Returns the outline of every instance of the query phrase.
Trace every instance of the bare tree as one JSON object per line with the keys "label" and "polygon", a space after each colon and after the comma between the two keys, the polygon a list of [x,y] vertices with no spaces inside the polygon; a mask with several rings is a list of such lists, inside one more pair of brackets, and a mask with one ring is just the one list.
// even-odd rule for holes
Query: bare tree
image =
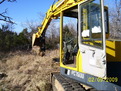
{"label": "bare tree", "polygon": [[9,23],[5,23],[7,24],[2,24],[0,29],[4,31],[4,32],[7,31],[12,31],[14,28],[13,24]]}
{"label": "bare tree", "polygon": [[30,31],[28,31],[30,35],[31,36],[32,36],[34,32],[35,34],[38,30],[38,26],[39,28],[40,23],[35,20],[27,20],[25,21],[27,22],[23,23],[22,24],[23,27],[28,29]]}
{"label": "bare tree", "polygon": [[47,29],[46,36],[50,37],[52,39],[58,36],[59,36],[59,29],[57,25],[60,23],[56,20],[52,20],[50,24]]}
{"label": "bare tree", "polygon": [[[36,28],[40,25],[34,20],[27,20],[25,24],[31,31],[34,30],[38,29]],[[36,32],[38,31],[34,31]]]}
{"label": "bare tree", "polygon": [[115,4],[114,7],[110,12],[110,26],[111,34],[111,38],[121,38],[120,35],[121,37],[121,0],[115,0]]}
{"label": "bare tree", "polygon": [[[0,21],[4,21],[9,23],[14,24],[14,21],[13,23],[12,18],[6,15],[7,13],[7,8],[4,12],[0,13]],[[13,2],[17,0],[1,0],[0,3],[1,4],[6,1],[9,2]]]}

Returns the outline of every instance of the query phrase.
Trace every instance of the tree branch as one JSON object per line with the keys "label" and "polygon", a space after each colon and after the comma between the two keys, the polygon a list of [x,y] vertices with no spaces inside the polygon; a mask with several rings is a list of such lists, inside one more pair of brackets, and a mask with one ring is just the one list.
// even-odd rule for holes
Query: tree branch
{"label": "tree branch", "polygon": [[8,2],[13,2],[17,0],[15,0],[8,0]]}
{"label": "tree branch", "polygon": [[[17,0],[15,0],[7,0],[9,2],[13,2]],[[1,0],[0,3],[1,4],[5,1],[7,1],[5,0]]]}
{"label": "tree branch", "polygon": [[0,0],[0,4],[1,4],[6,0],[2,0],[1,2]]}
{"label": "tree branch", "polygon": [[[16,24],[12,21],[12,18],[8,16],[4,15],[7,13],[7,9],[2,13],[0,13],[0,21],[4,21],[12,24]],[[15,0],[0,0],[0,4],[1,4],[6,1],[11,2],[17,1]]]}
{"label": "tree branch", "polygon": [[1,15],[0,13],[0,20],[3,21],[13,24],[15,24],[12,20],[12,18],[5,15],[4,14],[3,12]]}

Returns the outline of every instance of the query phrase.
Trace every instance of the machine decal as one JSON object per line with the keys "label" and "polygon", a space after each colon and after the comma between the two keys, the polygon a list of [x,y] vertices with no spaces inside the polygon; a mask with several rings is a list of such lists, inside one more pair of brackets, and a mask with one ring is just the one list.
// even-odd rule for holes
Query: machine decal
{"label": "machine decal", "polygon": [[82,73],[75,71],[71,70],[71,75],[78,77],[82,79],[84,79],[84,76],[86,76]]}

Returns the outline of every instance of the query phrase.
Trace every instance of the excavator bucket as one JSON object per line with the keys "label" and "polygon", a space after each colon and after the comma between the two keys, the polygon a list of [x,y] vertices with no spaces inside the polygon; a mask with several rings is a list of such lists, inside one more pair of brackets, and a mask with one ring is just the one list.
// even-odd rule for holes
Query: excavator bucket
{"label": "excavator bucket", "polygon": [[[38,40],[37,42],[38,38],[36,38],[36,34],[33,34],[32,39],[32,53],[39,55],[40,51],[39,41]],[[37,46],[37,44],[38,44],[38,45]]]}
{"label": "excavator bucket", "polygon": [[37,38],[35,33],[34,35],[33,33],[32,40],[32,52],[35,54],[43,56],[45,51],[45,39],[46,38],[42,37]]}

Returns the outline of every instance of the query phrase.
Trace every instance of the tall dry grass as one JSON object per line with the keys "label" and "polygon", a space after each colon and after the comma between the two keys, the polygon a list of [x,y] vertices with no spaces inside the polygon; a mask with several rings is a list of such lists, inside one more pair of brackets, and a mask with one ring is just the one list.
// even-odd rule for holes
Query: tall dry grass
{"label": "tall dry grass", "polygon": [[[8,91],[51,91],[50,77],[50,73],[55,71],[59,71],[59,62],[54,62],[53,59],[55,58],[59,58],[59,50],[55,50],[51,51],[46,51],[46,55],[43,57],[29,53],[22,52],[10,53],[9,56],[1,60],[0,61],[0,72],[4,73],[8,76],[3,78],[0,81],[0,91],[3,89],[3,90]],[[4,62],[2,61],[5,60]]]}

